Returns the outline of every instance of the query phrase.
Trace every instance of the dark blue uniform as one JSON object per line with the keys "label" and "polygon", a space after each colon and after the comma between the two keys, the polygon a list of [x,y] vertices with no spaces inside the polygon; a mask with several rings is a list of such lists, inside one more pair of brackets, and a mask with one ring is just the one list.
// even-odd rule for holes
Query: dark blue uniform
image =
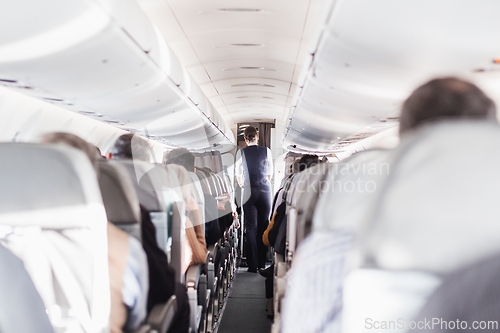
{"label": "dark blue uniform", "polygon": [[271,188],[268,176],[268,171],[270,167],[267,155],[267,148],[262,147],[256,146],[249,146],[241,150],[244,179],[243,194],[243,205],[244,219],[246,231],[246,253],[249,270],[255,271],[259,268],[265,268],[267,247],[262,243],[262,236],[268,225],[271,206]]}

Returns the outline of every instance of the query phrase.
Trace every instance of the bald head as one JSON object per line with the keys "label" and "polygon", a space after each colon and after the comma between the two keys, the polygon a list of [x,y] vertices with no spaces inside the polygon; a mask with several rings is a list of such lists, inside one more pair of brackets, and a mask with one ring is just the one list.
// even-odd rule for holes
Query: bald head
{"label": "bald head", "polygon": [[476,85],[460,79],[451,78],[446,78],[434,79],[417,88],[403,104],[400,120],[400,135],[414,129],[427,122],[446,119],[482,119],[496,121],[496,107],[493,101],[484,94]]}

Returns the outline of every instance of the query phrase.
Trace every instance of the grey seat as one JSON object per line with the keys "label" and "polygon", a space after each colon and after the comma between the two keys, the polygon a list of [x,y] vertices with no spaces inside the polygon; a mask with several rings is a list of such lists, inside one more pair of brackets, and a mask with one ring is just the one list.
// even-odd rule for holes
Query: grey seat
{"label": "grey seat", "polygon": [[[477,262],[447,274],[443,278],[443,282],[430,297],[418,315],[411,319],[415,322],[422,322],[422,329],[410,330],[410,332],[455,332],[466,327],[471,331],[492,332],[498,332],[499,328],[500,308],[500,287],[498,280],[500,273],[500,258],[497,254],[492,257]],[[425,326],[425,321],[432,322]],[[437,319],[432,323],[433,318]]]}
{"label": "grey seat", "polygon": [[108,266],[107,255],[107,221],[95,172],[87,156],[81,152],[70,147],[55,145],[12,144],[0,144],[0,184],[0,227],[3,231],[1,242],[22,260],[43,300],[52,324],[55,330],[104,332],[108,331],[110,308]]}
{"label": "grey seat", "polygon": [[0,267],[7,268],[0,270],[0,332],[5,333],[17,333],[21,332],[30,333],[53,333],[53,329],[46,312],[43,302],[21,260],[0,244]]}
{"label": "grey seat", "polygon": [[109,163],[114,164],[121,164],[126,170],[136,190],[140,205],[150,212],[160,212],[165,211],[161,194],[161,191],[156,191],[161,184],[155,184],[152,180],[150,171],[156,166],[154,165],[143,161],[121,160],[110,160]]}
{"label": "grey seat", "polygon": [[[379,193],[380,188],[364,187],[387,177],[386,167],[380,168],[388,151],[378,150],[370,150],[358,153],[339,163],[313,167],[306,170],[314,177],[314,173],[321,177],[321,168],[329,168],[321,180],[322,184],[314,184],[313,188],[321,192],[312,220],[311,232],[297,248],[290,276],[299,284],[312,287],[296,288],[289,288],[284,299],[286,305],[283,320],[284,331],[294,330],[323,331],[333,330],[340,322],[342,307],[342,291],[344,287],[344,274],[348,271],[349,253],[354,246],[353,241]],[[289,190],[283,194],[288,201],[295,200],[295,196],[291,197]],[[303,325],[299,327],[289,327],[291,321],[295,325]],[[288,180],[285,184],[285,189],[291,187]],[[300,208],[303,199],[297,201]],[[307,212],[302,218],[307,221]],[[373,173],[373,168],[379,171]],[[284,264],[278,263],[278,268]],[[313,322],[307,318],[314,318]],[[315,195],[309,199],[315,199]],[[365,323],[363,318],[361,324]]]}
{"label": "grey seat", "polygon": [[98,163],[99,171],[99,183],[108,220],[131,236],[141,240],[141,229],[140,224],[141,215],[139,202],[134,185],[125,168],[122,165],[104,160]]}
{"label": "grey seat", "polygon": [[192,180],[193,184],[193,188],[195,196],[195,198],[198,204],[199,209],[201,216],[201,221],[203,222],[202,227],[203,225],[203,231],[205,234],[205,223],[207,222],[205,216],[205,203],[204,194],[200,180],[198,176],[193,172],[189,172],[189,174]]}
{"label": "grey seat", "polygon": [[[141,219],[139,202],[133,182],[125,168],[120,163],[109,163],[109,161],[101,161],[99,164],[99,181],[108,219],[112,223],[130,235],[141,240]],[[146,322],[139,330],[140,333],[166,333],[173,322],[174,316],[177,310],[177,301],[174,294],[166,304],[161,304],[154,307],[148,317]],[[147,264],[145,261],[142,269],[147,270]],[[162,234],[157,231],[157,239]]]}
{"label": "grey seat", "polygon": [[[500,207],[496,200],[500,191],[500,177],[497,171],[500,166],[500,149],[497,144],[500,137],[500,126],[491,123],[458,121],[427,126],[402,142],[398,148],[387,158],[393,160],[390,174],[365,228],[363,235],[364,246],[360,248],[363,260],[387,269],[416,269],[439,273],[444,273],[457,269],[500,250],[500,226],[497,222],[497,218],[500,214]],[[464,150],[468,154],[464,158]]]}
{"label": "grey seat", "polygon": [[[356,256],[360,268],[371,268],[393,276],[412,273],[421,275],[420,280],[436,280],[418,293],[412,291],[414,283],[396,289],[392,287],[401,282],[400,278],[387,285],[395,297],[406,293],[400,304],[391,301],[391,311],[387,313],[388,320],[402,317],[401,310],[411,303],[413,308],[404,313],[404,317],[414,317],[428,297],[439,284],[441,276],[500,252],[500,225],[498,221],[500,210],[497,199],[500,195],[500,149],[497,143],[500,139],[500,129],[498,125],[479,121],[455,121],[427,125],[403,140],[398,148],[387,157],[391,165],[391,171],[371,212],[367,217],[367,223],[359,239]],[[363,304],[372,303],[372,308],[388,297],[364,298]]]}
{"label": "grey seat", "polygon": [[164,186],[165,180],[163,179],[164,167],[140,161],[124,160],[115,161],[110,160],[111,165],[121,165],[117,168],[124,168],[127,172],[137,196],[139,203],[150,215],[151,219],[157,230],[157,240],[158,244],[167,254],[169,253],[168,232],[168,216],[170,208],[166,202],[166,198],[167,188]]}

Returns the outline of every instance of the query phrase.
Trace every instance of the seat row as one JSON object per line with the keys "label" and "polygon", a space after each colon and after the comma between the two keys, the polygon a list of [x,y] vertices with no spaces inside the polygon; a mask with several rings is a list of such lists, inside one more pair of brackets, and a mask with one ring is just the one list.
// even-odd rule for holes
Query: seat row
{"label": "seat row", "polygon": [[378,328],[386,328],[393,332],[417,330],[434,318],[441,318],[440,322],[424,328],[429,332],[452,331],[457,327],[495,325],[498,288],[491,283],[498,274],[498,257],[500,253],[499,207],[495,199],[499,197],[500,179],[497,171],[500,166],[499,151],[500,127],[491,121],[450,121],[427,124],[404,138],[396,149],[363,151],[337,164],[319,164],[292,176],[284,184],[282,198],[286,205],[287,222],[286,251],[283,257],[276,256],[275,285],[275,321],[272,332],[366,332]]}
{"label": "seat row", "polygon": [[[144,220],[153,225],[153,233],[156,246],[163,251],[168,259],[168,264],[175,272],[175,281],[183,284],[187,290],[190,310],[189,326],[191,332],[212,331],[236,266],[236,241],[232,207],[219,217],[230,216],[222,238],[212,245],[203,264],[190,264],[190,251],[186,231],[188,220],[183,186],[195,187],[178,175],[188,172],[179,166],[154,164],[133,160],[104,160],[96,162],[96,168],[81,151],[62,145],[30,144],[1,144],[0,176],[3,184],[0,196],[4,199],[0,205],[0,242],[22,260],[42,299],[52,326],[55,332],[108,332],[113,289],[110,297],[110,282],[114,277],[111,249],[116,243],[111,237],[118,234],[110,231],[108,221],[142,244],[146,250],[147,260],[134,266],[143,275],[151,274],[152,260],[144,242],[150,241],[145,233]],[[169,300],[149,309],[147,320],[139,327],[139,332],[167,332],[178,314],[178,301],[174,294]],[[190,176],[205,192],[219,195],[232,192],[225,178],[207,170],[201,171],[206,176],[201,180],[195,175]],[[127,268],[131,258],[130,254],[121,265]],[[134,252],[133,242],[129,241],[129,251]],[[150,279],[149,287],[154,288],[154,282]],[[117,255],[114,259],[124,261]]]}

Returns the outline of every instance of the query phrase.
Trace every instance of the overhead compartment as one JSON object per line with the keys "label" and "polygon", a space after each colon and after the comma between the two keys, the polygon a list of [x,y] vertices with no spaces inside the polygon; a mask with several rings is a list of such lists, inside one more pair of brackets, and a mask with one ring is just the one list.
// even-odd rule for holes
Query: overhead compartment
{"label": "overhead compartment", "polygon": [[17,0],[2,5],[0,12],[0,84],[57,105],[130,131],[149,134],[155,139],[169,144],[195,149],[209,148],[214,146],[232,148],[235,141],[234,136],[205,96],[134,0],[49,0],[41,2],[37,0]]}
{"label": "overhead compartment", "polygon": [[300,77],[289,115],[283,143],[285,147],[293,146],[305,150],[334,152],[344,147],[396,126],[402,103],[416,87],[433,78],[452,75],[468,79],[479,85],[494,99],[500,100],[497,87],[500,80],[500,67],[492,61],[500,56],[497,29],[500,29],[500,22],[494,14],[500,12],[500,2],[492,0],[471,1],[393,0],[329,0],[325,5],[324,14],[310,48],[310,55]]}

